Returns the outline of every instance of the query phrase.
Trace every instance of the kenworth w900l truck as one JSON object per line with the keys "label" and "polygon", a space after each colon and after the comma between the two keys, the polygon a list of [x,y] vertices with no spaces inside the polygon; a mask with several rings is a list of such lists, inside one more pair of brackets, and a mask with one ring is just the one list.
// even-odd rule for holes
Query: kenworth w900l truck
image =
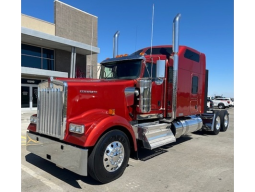
{"label": "kenworth w900l truck", "polygon": [[131,154],[136,154],[138,150],[138,145],[150,150],[174,142],[183,135],[200,130],[209,131],[216,135],[221,131],[227,131],[229,120],[229,113],[223,109],[219,112],[207,111],[207,86],[208,72],[206,68],[206,59],[205,54],[186,46],[178,46],[180,13],[173,20],[173,45],[155,46],[142,49],[130,55],[116,56],[101,62],[101,70],[100,79],[50,78],[46,81],[39,84],[38,93],[38,103],[37,114],[31,116],[31,122],[28,127],[27,136],[27,150],[45,159],[54,163],[58,166],[69,170],[83,176],[89,175],[100,182],[105,183],[113,181],[122,175],[126,167]]}

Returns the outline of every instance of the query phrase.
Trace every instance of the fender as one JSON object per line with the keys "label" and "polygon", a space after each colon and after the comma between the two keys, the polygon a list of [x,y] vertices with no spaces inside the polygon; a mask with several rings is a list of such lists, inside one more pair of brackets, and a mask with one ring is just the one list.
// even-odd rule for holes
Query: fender
{"label": "fender", "polygon": [[[64,140],[71,143],[85,147],[90,147],[95,145],[98,140],[103,134],[105,132],[109,129],[113,127],[118,126],[123,128],[127,130],[130,134],[132,138],[134,146],[134,150],[137,151],[137,147],[136,138],[132,127],[128,121],[124,118],[120,116],[116,115],[112,115],[108,114],[108,111],[103,109],[93,109],[73,118],[71,118],[67,121],[66,134]],[[82,135],[77,134],[69,132],[69,125],[70,123],[81,124],[85,125],[85,133]]]}

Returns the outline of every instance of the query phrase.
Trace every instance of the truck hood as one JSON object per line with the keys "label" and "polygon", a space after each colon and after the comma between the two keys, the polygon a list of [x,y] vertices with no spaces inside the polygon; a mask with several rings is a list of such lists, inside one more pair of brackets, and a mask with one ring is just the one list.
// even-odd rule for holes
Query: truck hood
{"label": "truck hood", "polygon": [[61,79],[57,79],[63,81],[67,83],[67,118],[71,118],[86,112],[93,109],[102,109],[106,110],[113,109],[115,110],[115,114],[124,117],[130,118],[128,114],[128,107],[130,103],[127,99],[127,89],[130,90],[130,87],[133,91],[136,84],[136,80],[130,80],[96,79]]}

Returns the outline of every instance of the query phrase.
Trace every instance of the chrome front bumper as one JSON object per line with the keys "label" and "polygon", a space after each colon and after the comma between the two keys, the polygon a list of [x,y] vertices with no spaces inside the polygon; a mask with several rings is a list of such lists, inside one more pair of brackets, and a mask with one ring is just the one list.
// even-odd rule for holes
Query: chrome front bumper
{"label": "chrome front bumper", "polygon": [[84,149],[73,146],[56,141],[49,139],[45,137],[41,136],[28,132],[27,133],[26,139],[27,137],[26,147],[27,151],[28,151],[41,157],[55,164],[60,167],[67,169],[73,172],[83,176],[87,176],[87,165],[88,153],[88,149]]}

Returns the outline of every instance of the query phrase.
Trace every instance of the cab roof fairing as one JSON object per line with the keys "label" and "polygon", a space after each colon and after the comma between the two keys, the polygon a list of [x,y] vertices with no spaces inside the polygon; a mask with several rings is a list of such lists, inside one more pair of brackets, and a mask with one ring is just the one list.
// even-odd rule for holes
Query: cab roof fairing
{"label": "cab roof fairing", "polygon": [[115,62],[121,61],[134,60],[143,60],[146,58],[143,56],[138,55],[140,56],[135,55],[137,56],[131,55],[133,56],[127,56],[115,58],[106,59],[101,62],[100,64],[110,63]]}

